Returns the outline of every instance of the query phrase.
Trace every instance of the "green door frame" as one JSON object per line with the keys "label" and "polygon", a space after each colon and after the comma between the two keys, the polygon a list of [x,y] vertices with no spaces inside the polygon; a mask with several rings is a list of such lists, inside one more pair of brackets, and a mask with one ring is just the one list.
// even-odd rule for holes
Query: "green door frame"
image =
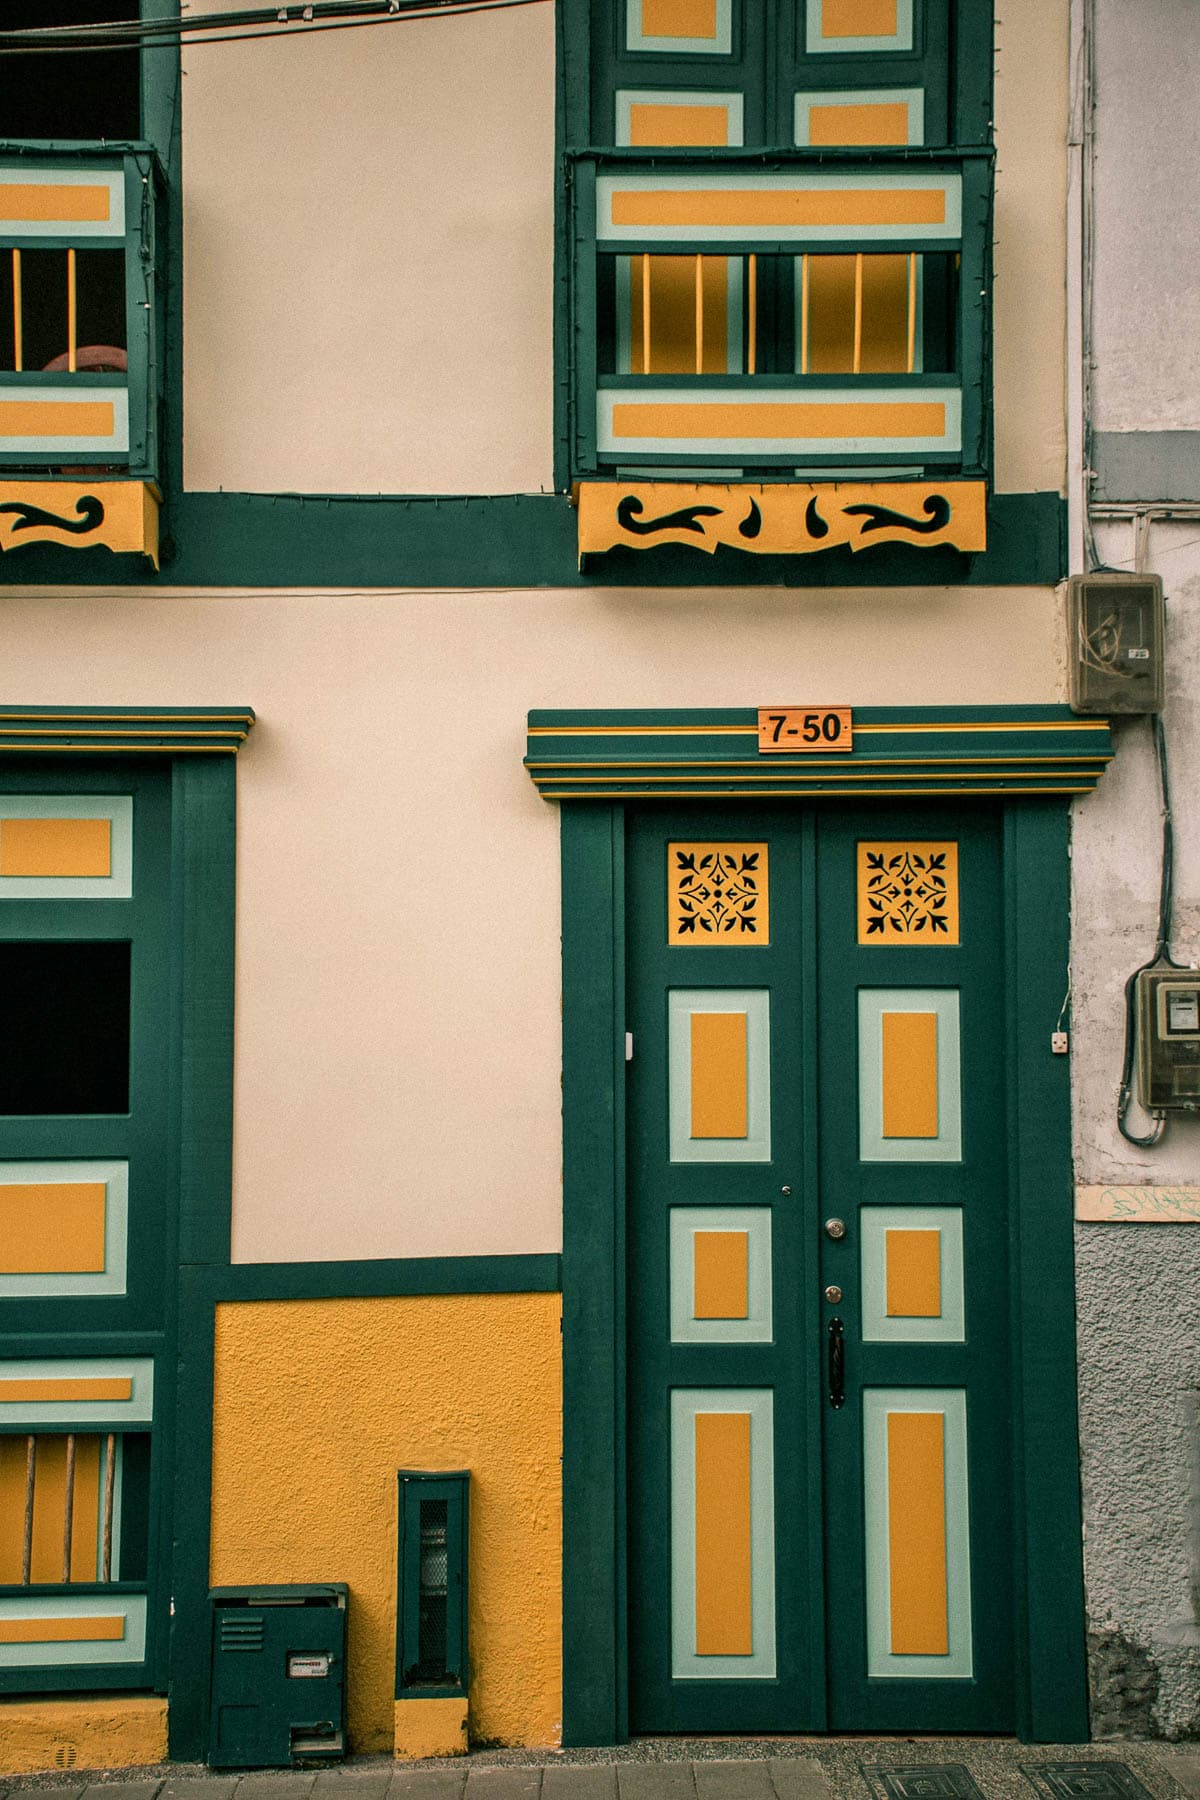
{"label": "green door frame", "polygon": [[[1049,1047],[1065,991],[1070,929],[1069,805],[1065,797],[1007,800],[995,797],[1002,809],[1007,1035],[1014,1426],[1012,1480],[1017,1735],[1026,1742],[1079,1742],[1088,1737],[1077,1411],[1069,1065]],[[564,1743],[610,1745],[627,1739],[624,1213],[625,1207],[624,1018],[625,967],[625,804],[597,799],[561,803],[563,1003],[564,1253]]]}

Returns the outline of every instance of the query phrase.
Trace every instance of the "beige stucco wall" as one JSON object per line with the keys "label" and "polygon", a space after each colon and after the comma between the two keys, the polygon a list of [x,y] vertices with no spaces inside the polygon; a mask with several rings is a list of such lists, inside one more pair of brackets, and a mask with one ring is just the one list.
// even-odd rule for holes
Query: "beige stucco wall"
{"label": "beige stucco wall", "polygon": [[552,484],[552,234],[554,159],[554,19],[550,4],[457,19],[403,22],[314,34],[306,40],[198,46],[186,54],[182,112],[185,213],[185,486],[197,490],[350,492],[524,492]]}
{"label": "beige stucco wall", "polygon": [[555,1251],[560,1243],[559,829],[556,808],[540,800],[521,765],[528,708],[749,706],[778,695],[781,669],[793,698],[855,704],[1040,702],[1063,699],[1059,603],[1052,589],[890,590],[583,591],[505,594],[111,596],[10,593],[5,602],[5,702],[255,706],[260,719],[237,761],[239,807],[234,1257],[245,1262]]}
{"label": "beige stucco wall", "polygon": [[[552,361],[554,118],[554,8],[547,3],[481,16],[326,32],[303,40],[195,47],[186,55],[183,94],[185,225],[185,484],[194,490],[429,493],[537,491],[552,484]],[[1008,0],[997,23],[996,484],[1001,491],[1060,490],[1064,479],[1064,227],[1067,97],[1067,0]]]}

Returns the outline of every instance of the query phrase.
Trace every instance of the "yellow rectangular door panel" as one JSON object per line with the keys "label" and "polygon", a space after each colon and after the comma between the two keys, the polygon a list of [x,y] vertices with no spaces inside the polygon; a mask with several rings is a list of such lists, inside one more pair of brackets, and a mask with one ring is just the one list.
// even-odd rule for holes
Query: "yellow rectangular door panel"
{"label": "yellow rectangular door panel", "polygon": [[716,0],[642,0],[641,13],[641,28],[643,37],[686,38],[715,38],[717,33],[717,17]]}
{"label": "yellow rectangular door panel", "polygon": [[103,1182],[80,1183],[28,1183],[0,1185],[0,1274],[60,1273],[100,1273],[105,1269],[105,1228],[106,1188]]}
{"label": "yellow rectangular door panel", "polygon": [[751,1419],[748,1413],[696,1413],[695,1421],[696,1654],[701,1655],[751,1655],[753,1650],[751,1583]]}
{"label": "yellow rectangular door panel", "polygon": [[945,1655],[948,1650],[947,1575],[945,1508],[944,1421],[942,1413],[895,1412],[888,1415],[888,1495],[891,1652],[898,1655]]}
{"label": "yellow rectangular door panel", "polygon": [[940,1232],[935,1229],[890,1229],[885,1233],[886,1253],[886,1313],[888,1317],[915,1318],[937,1318],[941,1316]]}
{"label": "yellow rectangular door panel", "polygon": [[749,1315],[748,1233],[744,1231],[715,1231],[699,1230],[693,1236],[694,1319],[722,1320],[746,1319]]}
{"label": "yellow rectangular door panel", "polygon": [[729,118],[727,105],[659,104],[640,102],[630,106],[630,142],[633,147],[724,147],[728,145]]}
{"label": "yellow rectangular door panel", "polygon": [[747,1015],[741,1012],[697,1013],[691,1014],[691,1135],[693,1139],[727,1139],[746,1138],[748,1129],[748,1082]]}
{"label": "yellow rectangular door panel", "polygon": [[884,1138],[935,1139],[938,1135],[937,1014],[930,1012],[885,1012],[882,1017],[882,1132]]}
{"label": "yellow rectangular door panel", "polygon": [[849,146],[905,145],[908,141],[908,106],[905,102],[880,104],[812,105],[809,110],[809,143],[813,146]]}
{"label": "yellow rectangular door panel", "polygon": [[898,15],[897,0],[822,0],[822,36],[826,38],[847,37],[894,37],[898,29]]}

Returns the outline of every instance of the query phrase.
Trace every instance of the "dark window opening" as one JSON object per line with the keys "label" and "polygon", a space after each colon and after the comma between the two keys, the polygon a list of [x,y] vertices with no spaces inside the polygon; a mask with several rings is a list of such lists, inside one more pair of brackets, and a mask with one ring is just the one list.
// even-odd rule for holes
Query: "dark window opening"
{"label": "dark window opening", "polygon": [[130,946],[128,942],[11,942],[0,944],[0,1011],[5,1029],[0,1034],[0,1114],[21,1115],[126,1113],[129,1106],[130,1018]]}
{"label": "dark window opening", "polygon": [[[66,250],[24,247],[17,258],[10,252],[0,252],[0,369],[16,368],[17,343],[15,298],[19,288],[21,366],[26,373],[44,370],[69,373],[69,292],[71,276]],[[124,250],[79,248],[75,251],[74,288],[76,299],[76,369],[82,373],[125,372],[127,344]]]}
{"label": "dark window opening", "polygon": [[418,1662],[411,1676],[417,1682],[439,1682],[447,1679],[448,1575],[448,1503],[445,1499],[422,1501],[420,1506],[419,1599]]}
{"label": "dark window opening", "polygon": [[[55,140],[127,140],[141,137],[139,74],[139,54],[136,48],[113,50],[0,55],[0,138]],[[139,0],[4,0],[0,20],[5,31],[136,20],[139,16]]]}

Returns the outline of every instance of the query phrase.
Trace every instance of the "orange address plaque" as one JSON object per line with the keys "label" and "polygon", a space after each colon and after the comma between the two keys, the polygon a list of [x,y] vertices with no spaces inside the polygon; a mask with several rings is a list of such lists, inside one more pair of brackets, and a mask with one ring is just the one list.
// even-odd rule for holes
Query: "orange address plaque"
{"label": "orange address plaque", "polygon": [[758,708],[758,747],[760,752],[783,752],[791,754],[800,752],[849,753],[853,747],[853,715],[850,707],[813,707],[779,706]]}

